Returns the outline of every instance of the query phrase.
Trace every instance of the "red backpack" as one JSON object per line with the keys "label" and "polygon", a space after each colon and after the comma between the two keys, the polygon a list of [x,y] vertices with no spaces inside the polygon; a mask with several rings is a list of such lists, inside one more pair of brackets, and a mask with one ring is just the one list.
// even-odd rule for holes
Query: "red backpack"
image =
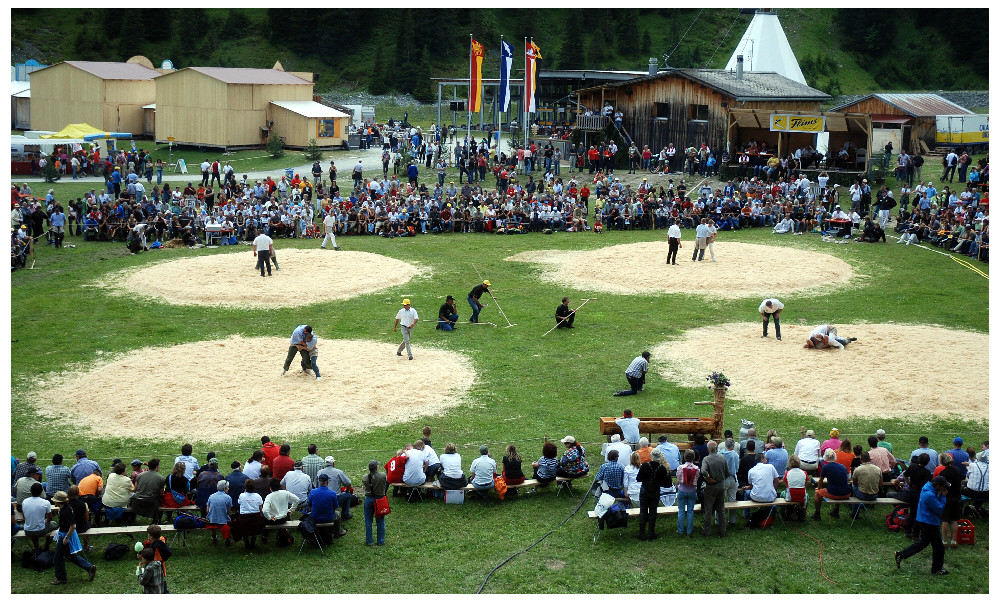
{"label": "red backpack", "polygon": [[906,505],[896,505],[890,513],[886,515],[885,522],[888,529],[893,532],[902,530],[906,524],[908,509]]}

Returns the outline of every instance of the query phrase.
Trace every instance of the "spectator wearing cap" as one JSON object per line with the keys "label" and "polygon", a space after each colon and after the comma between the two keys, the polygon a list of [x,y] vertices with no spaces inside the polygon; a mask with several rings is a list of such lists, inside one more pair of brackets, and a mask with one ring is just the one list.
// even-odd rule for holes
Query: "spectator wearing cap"
{"label": "spectator wearing cap", "polygon": [[886,434],[885,430],[880,428],[876,430],[875,435],[877,438],[879,447],[887,449],[891,454],[893,448],[892,443],[886,441]]}
{"label": "spectator wearing cap", "polygon": [[454,297],[451,295],[447,295],[445,303],[440,308],[438,322],[436,328],[445,331],[451,331],[455,329],[458,318]]}
{"label": "spectator wearing cap", "polygon": [[[623,438],[626,443],[633,444],[638,443],[640,436],[639,428],[640,424],[639,419],[634,417],[631,409],[624,409],[622,417],[615,420],[616,425],[621,429]],[[648,370],[648,358],[644,356],[647,361],[646,367],[643,372],[643,379],[646,370]]]}
{"label": "spectator wearing cap", "polygon": [[309,507],[309,512],[317,524],[328,523],[334,523],[332,528],[316,526],[316,531],[324,545],[328,545],[334,537],[342,537],[348,533],[341,526],[342,513],[337,494],[329,488],[330,479],[328,475],[322,473],[317,476],[317,486],[309,492],[307,503]]}
{"label": "spectator wearing cap", "polygon": [[196,490],[195,503],[202,512],[202,516],[207,516],[207,504],[210,497],[218,492],[217,484],[225,478],[219,470],[219,459],[213,455],[208,461],[207,465],[200,470],[195,480],[195,486]]}
{"label": "spectator wearing cap", "polygon": [[174,461],[175,466],[179,462],[184,462],[185,468],[184,477],[189,480],[193,479],[196,470],[198,470],[200,466],[198,460],[192,455],[192,448],[191,444],[184,444],[181,449],[181,455],[177,456]]}
{"label": "spectator wearing cap", "polygon": [[23,501],[32,496],[31,490],[33,483],[40,483],[41,479],[41,470],[36,466],[29,470],[28,474],[18,479],[14,484],[15,505],[19,511]]}
{"label": "spectator wearing cap", "polygon": [[831,428],[830,437],[821,444],[819,452],[823,456],[825,462],[825,453],[828,449],[832,449],[836,452],[841,448],[842,442],[839,436],[840,432],[838,428]]}
{"label": "spectator wearing cap", "polygon": [[293,464],[293,470],[286,473],[280,481],[283,488],[297,497],[299,501],[299,505],[296,509],[306,505],[309,492],[312,487],[312,479],[302,471],[303,463],[301,460],[295,460]]}
{"label": "spectator wearing cap", "polygon": [[898,570],[902,561],[918,553],[930,545],[932,549],[932,558],[931,573],[935,575],[946,575],[950,573],[943,568],[945,546],[940,537],[939,526],[946,503],[946,496],[950,483],[942,476],[938,476],[924,484],[920,491],[916,515],[915,527],[919,533],[919,540],[903,550],[895,552],[895,562]]}
{"label": "spectator wearing cap", "polygon": [[815,435],[814,430],[810,429],[805,431],[803,436],[796,444],[793,454],[799,457],[801,469],[807,472],[817,472],[819,465],[821,443],[815,439]]}
{"label": "spectator wearing cap", "polygon": [[929,439],[925,436],[921,436],[918,441],[919,447],[910,453],[910,460],[912,463],[914,457],[924,453],[928,454],[929,458],[929,462],[927,465],[928,470],[932,471],[939,465],[938,456],[938,452],[929,447]]}
{"label": "spectator wearing cap", "polygon": [[229,520],[230,511],[234,505],[232,498],[229,493],[229,484],[227,480],[223,479],[215,483],[216,491],[209,496],[206,502],[206,517],[209,523],[208,527],[212,532],[212,539],[213,545],[217,544],[217,531],[221,533],[226,546],[231,544]]}
{"label": "spectator wearing cap", "polygon": [[131,462],[131,466],[132,472],[130,478],[134,486],[139,475],[146,471],[143,467],[144,463],[139,459],[135,459]]}
{"label": "spectator wearing cap", "polygon": [[324,459],[316,453],[318,448],[315,444],[309,444],[307,448],[308,454],[302,460],[303,471],[311,480],[313,485],[316,485],[315,479],[320,470],[325,466]]}
{"label": "spectator wearing cap", "polygon": [[37,459],[37,455],[33,450],[27,454],[25,461],[18,464],[13,473],[11,482],[16,483],[19,479],[32,473],[38,466],[36,465]]}
{"label": "spectator wearing cap", "polygon": [[494,479],[496,475],[497,465],[495,461],[489,454],[488,446],[480,445],[480,456],[471,462],[470,468],[471,472],[469,476],[469,480],[477,492],[481,500],[485,500],[487,496],[487,492],[494,487]]}
{"label": "spectator wearing cap", "polygon": [[77,485],[85,478],[94,473],[95,469],[101,471],[98,463],[88,458],[85,449],[78,449],[75,454],[77,461],[70,470],[72,482]]}
{"label": "spectator wearing cap", "polygon": [[955,468],[959,470],[963,479],[966,477],[970,457],[969,453],[962,449],[963,443],[963,438],[956,436],[953,441],[954,448],[950,451]]}
{"label": "spectator wearing cap", "polygon": [[557,471],[557,476],[573,478],[583,476],[589,472],[589,466],[585,458],[585,450],[576,440],[573,436],[569,435],[561,440],[566,449],[559,461],[559,467]]}
{"label": "spectator wearing cap", "polygon": [[63,464],[63,456],[60,454],[54,454],[52,458],[52,464],[45,468],[45,487],[47,495],[51,496],[60,491],[67,491],[70,485],[71,469]]}
{"label": "spectator wearing cap", "polygon": [[67,559],[89,573],[90,582],[94,580],[98,568],[81,555],[83,547],[77,532],[77,519],[74,510],[70,505],[67,493],[59,491],[52,497],[52,504],[59,510],[58,530],[56,536],[56,544],[54,556],[54,563],[55,579],[50,584],[55,585],[63,585],[67,583],[65,563]]}
{"label": "spectator wearing cap", "polygon": [[984,450],[976,454],[974,461],[970,463],[967,473],[967,484],[962,490],[962,494],[972,499],[974,507],[977,511],[981,509],[983,503],[989,500],[989,470],[988,457]]}

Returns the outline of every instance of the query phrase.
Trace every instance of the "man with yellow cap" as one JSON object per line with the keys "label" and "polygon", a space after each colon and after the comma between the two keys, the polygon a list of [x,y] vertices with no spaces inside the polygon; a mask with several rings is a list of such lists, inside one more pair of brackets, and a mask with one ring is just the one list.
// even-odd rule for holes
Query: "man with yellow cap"
{"label": "man with yellow cap", "polygon": [[467,300],[472,309],[472,315],[470,318],[470,323],[478,323],[478,316],[481,310],[485,306],[479,301],[484,292],[493,296],[489,291],[490,282],[488,280],[484,280],[481,284],[476,285],[468,295]]}
{"label": "man with yellow cap", "polygon": [[409,360],[413,359],[410,343],[410,336],[413,329],[418,321],[418,315],[415,309],[411,308],[410,299],[403,299],[403,308],[398,311],[395,319],[394,328],[395,333],[400,326],[402,331],[403,340],[397,350],[396,356],[401,356],[404,348],[407,352]]}

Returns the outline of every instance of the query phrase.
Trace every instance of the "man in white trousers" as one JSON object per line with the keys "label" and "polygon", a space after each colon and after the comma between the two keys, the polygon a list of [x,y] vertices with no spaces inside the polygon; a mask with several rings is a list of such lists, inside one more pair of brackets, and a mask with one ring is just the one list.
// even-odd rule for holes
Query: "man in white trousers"
{"label": "man in white trousers", "polygon": [[336,217],[333,211],[332,211],[326,215],[323,220],[323,224],[325,229],[325,236],[321,244],[321,248],[325,248],[327,240],[332,241],[333,249],[339,251],[339,247],[336,241],[335,234],[337,223]]}
{"label": "man in white trousers", "polygon": [[397,350],[396,356],[401,356],[404,349],[406,350],[409,360],[413,359],[412,351],[410,345],[410,336],[414,327],[418,321],[418,315],[415,309],[411,308],[410,303],[410,299],[404,299],[402,303],[404,307],[398,311],[395,319],[394,328],[395,333],[401,326],[403,340]]}

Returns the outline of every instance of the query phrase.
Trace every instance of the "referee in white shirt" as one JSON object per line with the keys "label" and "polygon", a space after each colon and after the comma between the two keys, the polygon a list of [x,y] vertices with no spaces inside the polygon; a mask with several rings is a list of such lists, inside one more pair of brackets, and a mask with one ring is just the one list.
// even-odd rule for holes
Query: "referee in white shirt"
{"label": "referee in white shirt", "polygon": [[779,317],[780,313],[783,309],[783,304],[778,300],[774,298],[768,298],[763,301],[759,307],[759,312],[763,318],[763,331],[762,338],[766,338],[768,334],[769,319],[773,316],[777,340],[781,342],[781,335]]}
{"label": "referee in white shirt", "polygon": [[644,351],[641,355],[633,360],[628,367],[625,374],[630,386],[630,390],[621,390],[614,393],[614,396],[623,396],[634,395],[643,389],[646,374],[649,368],[649,360],[651,356],[648,351]]}
{"label": "referee in white shirt", "polygon": [[671,224],[668,229],[668,247],[667,264],[671,264],[676,265],[677,252],[681,245],[681,231],[678,225],[671,218]]}
{"label": "referee in white shirt", "polygon": [[403,307],[397,313],[394,325],[394,333],[400,326],[402,331],[403,340],[397,350],[396,356],[401,356],[404,348],[406,349],[409,360],[413,359],[410,343],[410,339],[411,333],[418,321],[418,315],[415,309],[411,308],[410,303],[410,299],[403,299]]}

